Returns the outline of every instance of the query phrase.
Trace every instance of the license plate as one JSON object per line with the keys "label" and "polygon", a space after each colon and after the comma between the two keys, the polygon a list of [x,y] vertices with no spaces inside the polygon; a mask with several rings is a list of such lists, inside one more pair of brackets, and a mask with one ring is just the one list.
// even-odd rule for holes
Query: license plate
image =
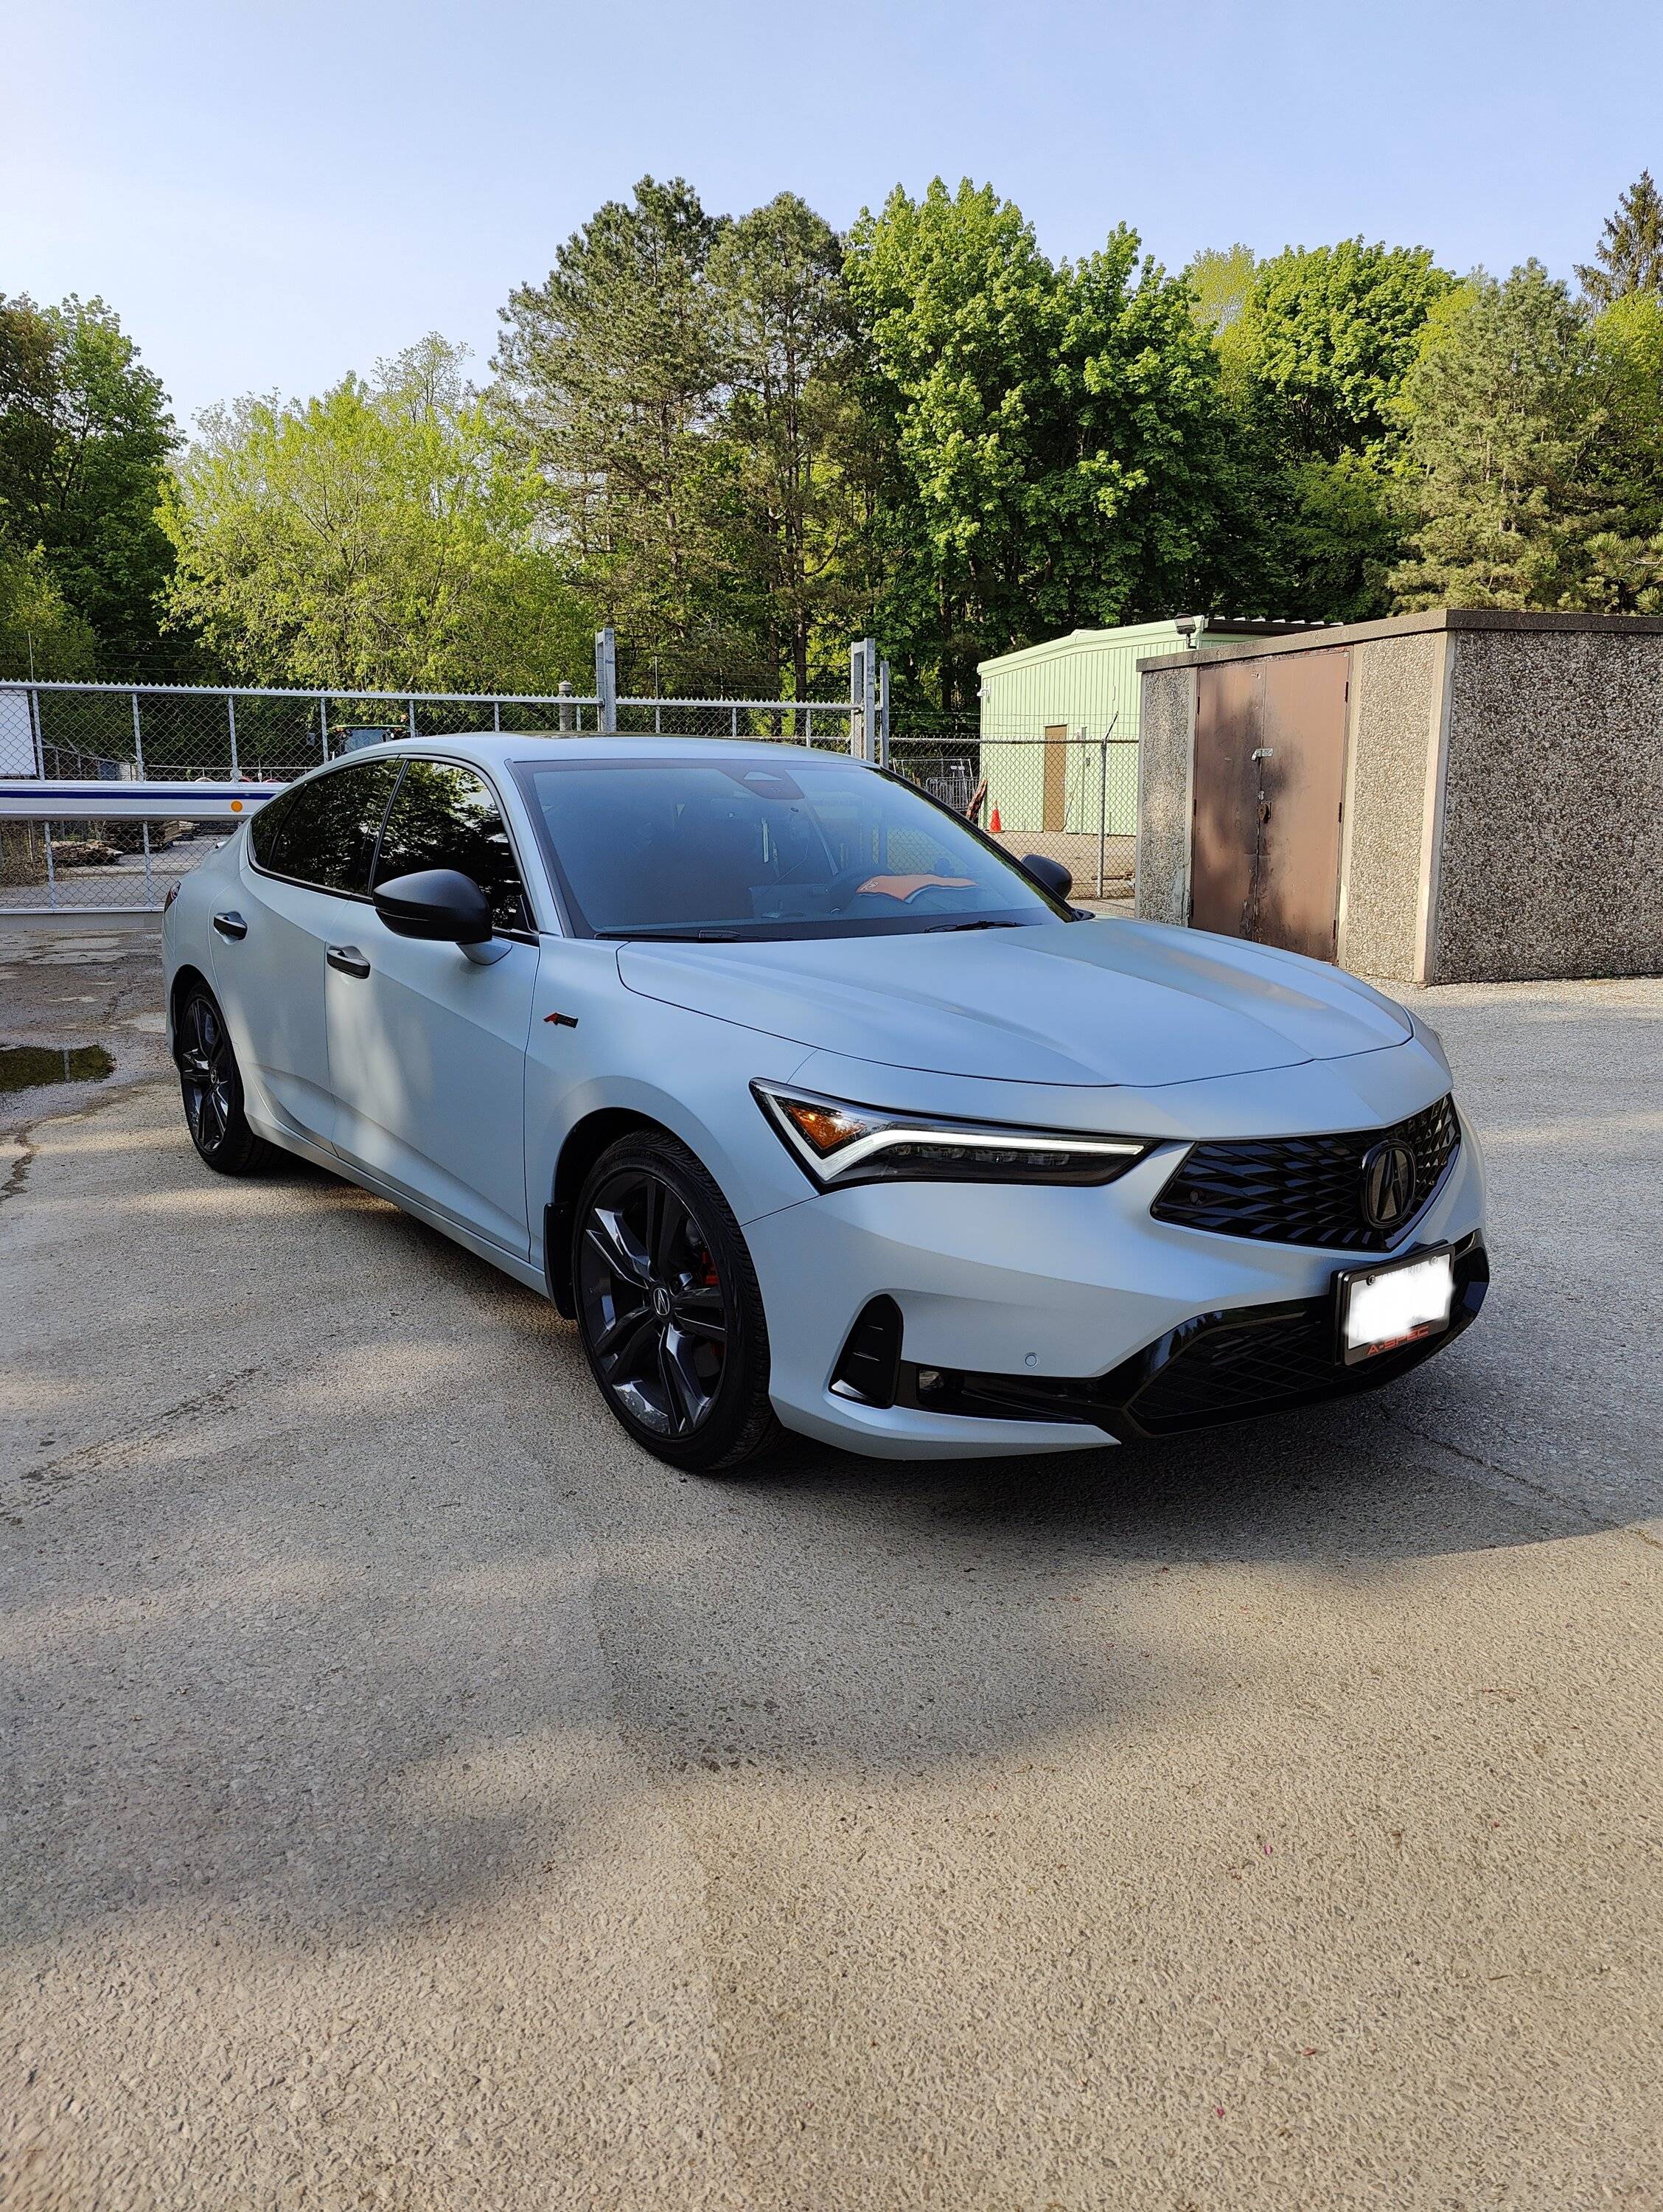
{"label": "license plate", "polygon": [[1449,1326],[1454,1295],[1453,1255],[1446,1249],[1420,1252],[1372,1268],[1340,1271],[1336,1276],[1340,1355],[1344,1364],[1355,1364],[1441,1333]]}

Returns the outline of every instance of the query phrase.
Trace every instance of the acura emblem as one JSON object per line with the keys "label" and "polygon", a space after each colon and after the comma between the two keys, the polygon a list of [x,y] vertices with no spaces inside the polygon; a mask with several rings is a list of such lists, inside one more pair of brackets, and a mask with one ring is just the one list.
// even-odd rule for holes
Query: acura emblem
{"label": "acura emblem", "polygon": [[1411,1147],[1399,1139],[1386,1139],[1374,1145],[1363,1156],[1361,1168],[1360,1194],[1362,1212],[1369,1227],[1387,1232],[1402,1224],[1413,1208],[1416,1188],[1416,1161]]}

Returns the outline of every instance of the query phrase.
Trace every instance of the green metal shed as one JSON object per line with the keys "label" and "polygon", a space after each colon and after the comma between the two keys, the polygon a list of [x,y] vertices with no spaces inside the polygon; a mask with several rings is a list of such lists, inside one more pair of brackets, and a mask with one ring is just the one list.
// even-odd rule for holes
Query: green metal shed
{"label": "green metal shed", "polygon": [[1078,629],[1067,635],[980,663],[981,774],[986,778],[989,813],[997,806],[1004,831],[1119,836],[1136,835],[1140,662],[1225,638],[1278,635],[1315,626],[1290,622],[1180,616],[1156,622],[1098,629]]}
{"label": "green metal shed", "polygon": [[[1105,629],[1087,629],[980,663],[981,769],[987,781],[989,818],[996,807],[1006,830],[1097,833],[1101,825],[1110,836],[1135,834],[1139,660],[1189,648],[1196,618],[1178,618]],[[1101,741],[1111,732],[1114,742],[1105,757]]]}

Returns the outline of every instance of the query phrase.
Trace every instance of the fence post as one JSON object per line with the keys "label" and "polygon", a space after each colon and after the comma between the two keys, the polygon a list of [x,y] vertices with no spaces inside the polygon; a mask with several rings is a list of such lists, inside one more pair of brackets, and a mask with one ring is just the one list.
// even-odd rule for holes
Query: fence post
{"label": "fence post", "polygon": [[45,841],[48,888],[49,910],[55,912],[58,908],[55,874],[55,865],[51,823],[43,823]]}
{"label": "fence post", "polygon": [[329,758],[327,739],[327,694],[319,693],[320,726],[320,759],[325,763]]}
{"label": "fence post", "polygon": [[46,774],[44,760],[44,739],[39,705],[39,690],[32,688],[29,693],[31,713],[31,732],[34,748],[37,774],[44,779]]}
{"label": "fence post", "polygon": [[574,729],[574,709],[569,702],[573,696],[573,686],[568,679],[561,679],[557,695],[560,701],[557,712],[557,726],[561,732],[569,732]]}
{"label": "fence post", "polygon": [[850,651],[850,717],[849,750],[855,757],[870,760],[877,758],[877,676],[875,640],[867,638],[853,643]]}
{"label": "fence post", "polygon": [[596,691],[598,696],[599,728],[602,734],[616,734],[616,667],[615,629],[609,623],[597,633],[595,642]]}
{"label": "fence post", "polygon": [[409,734],[413,739],[417,734],[416,702],[414,695],[410,695],[407,701],[409,721]]}
{"label": "fence post", "polygon": [[500,733],[501,730],[501,700],[494,700],[493,704],[494,717],[493,725],[494,731]]}
{"label": "fence post", "polygon": [[887,769],[890,763],[890,666],[885,659],[879,665],[877,706],[877,758],[879,765]]}
{"label": "fence post", "polygon": [[149,821],[141,824],[145,888],[145,902],[147,909],[154,907],[155,902],[152,872],[152,858]]}
{"label": "fence post", "polygon": [[139,779],[143,781],[144,770],[138,690],[134,689],[131,695],[132,718],[136,759],[136,771]]}
{"label": "fence post", "polygon": [[228,691],[226,697],[229,738],[230,772],[233,781],[240,775],[239,750],[234,706],[234,695]]}
{"label": "fence post", "polygon": [[1097,872],[1097,897],[1101,901],[1104,896],[1106,851],[1107,754],[1109,739],[1106,733],[1100,742],[1100,778],[1099,846]]}

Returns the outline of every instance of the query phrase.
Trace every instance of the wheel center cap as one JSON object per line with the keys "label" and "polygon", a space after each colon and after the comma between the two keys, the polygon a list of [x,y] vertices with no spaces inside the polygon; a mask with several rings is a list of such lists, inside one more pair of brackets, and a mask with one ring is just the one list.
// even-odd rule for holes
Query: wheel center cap
{"label": "wheel center cap", "polygon": [[671,1296],[667,1289],[659,1285],[652,1291],[652,1305],[654,1315],[659,1320],[666,1320],[670,1316],[671,1304]]}

